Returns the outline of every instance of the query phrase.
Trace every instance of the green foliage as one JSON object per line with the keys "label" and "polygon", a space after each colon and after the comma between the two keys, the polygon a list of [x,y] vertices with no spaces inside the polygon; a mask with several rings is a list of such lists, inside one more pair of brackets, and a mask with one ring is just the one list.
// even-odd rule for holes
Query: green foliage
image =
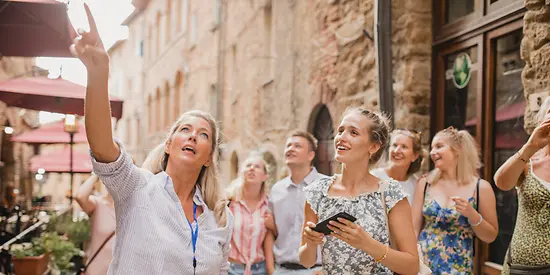
{"label": "green foliage", "polygon": [[81,252],[75,245],[74,243],[61,236],[55,232],[46,232],[41,236],[45,250],[49,252],[52,257],[52,261],[55,267],[60,270],[71,270],[72,264],[70,261],[72,257],[80,254]]}
{"label": "green foliage", "polygon": [[51,256],[50,260],[55,268],[61,271],[69,271],[72,267],[71,258],[82,253],[73,243],[55,232],[45,232],[38,238],[34,238],[32,241],[32,247],[23,249],[17,249],[12,251],[12,254],[17,258],[22,258],[28,256],[39,256],[48,252]]}
{"label": "green foliage", "polygon": [[82,220],[75,221],[69,224],[68,228],[67,233],[69,240],[73,242],[76,246],[80,246],[83,243],[89,241],[90,237],[90,233],[91,225],[89,220],[87,219],[80,219]]}
{"label": "green foliage", "polygon": [[33,239],[30,247],[26,248],[21,248],[15,249],[11,251],[12,255],[19,259],[24,257],[35,256],[39,256],[46,253],[44,246],[42,244],[42,240],[38,238],[34,238],[36,239]]}
{"label": "green foliage", "polygon": [[15,257],[20,258],[28,256],[39,256],[46,253],[50,253],[50,259],[52,266],[62,274],[73,274],[71,260],[74,256],[84,254],[78,247],[84,242],[88,241],[90,237],[90,224],[89,220],[85,219],[73,221],[69,215],[64,215],[60,216],[52,215],[46,227],[46,232],[42,233],[40,237],[32,239],[32,246],[24,248],[11,250],[11,252]]}

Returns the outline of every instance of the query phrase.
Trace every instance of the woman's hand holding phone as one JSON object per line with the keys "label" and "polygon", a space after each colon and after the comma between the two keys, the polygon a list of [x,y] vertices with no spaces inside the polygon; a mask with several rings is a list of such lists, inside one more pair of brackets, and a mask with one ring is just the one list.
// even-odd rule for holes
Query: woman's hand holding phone
{"label": "woman's hand holding phone", "polygon": [[325,235],[322,233],[314,231],[312,228],[315,228],[316,225],[312,222],[307,222],[303,233],[304,239],[308,245],[316,246],[319,245],[323,244],[323,240]]}
{"label": "woman's hand holding phone", "polygon": [[347,243],[351,246],[358,249],[363,249],[368,241],[373,238],[360,226],[346,219],[342,218],[338,218],[337,221],[330,221],[328,225],[329,229],[333,231],[330,235],[339,239]]}

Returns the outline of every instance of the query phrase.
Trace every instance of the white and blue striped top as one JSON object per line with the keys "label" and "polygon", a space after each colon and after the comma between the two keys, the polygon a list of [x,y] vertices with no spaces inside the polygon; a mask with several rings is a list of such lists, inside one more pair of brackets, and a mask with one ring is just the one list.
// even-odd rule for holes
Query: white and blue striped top
{"label": "white and blue striped top", "polygon": [[[116,223],[116,236],[113,257],[108,274],[193,274],[193,256],[191,240],[191,232],[180,202],[174,190],[172,179],[164,172],[155,175],[134,165],[131,159],[120,142],[116,141],[120,147],[121,154],[113,163],[98,163],[92,155],[93,171],[97,174],[109,191],[115,201]],[[194,202],[202,207],[204,211],[197,219],[199,225],[199,229],[196,253],[197,264],[196,275],[227,274],[229,266],[228,259],[232,229],[233,218],[227,207],[227,223],[224,228],[217,225],[214,212],[206,206],[198,187],[194,195]]]}

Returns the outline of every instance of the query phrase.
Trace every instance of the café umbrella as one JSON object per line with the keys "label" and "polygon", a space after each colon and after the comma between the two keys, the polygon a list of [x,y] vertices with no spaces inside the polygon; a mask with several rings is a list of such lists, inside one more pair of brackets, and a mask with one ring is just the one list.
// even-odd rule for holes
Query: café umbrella
{"label": "caf\u00e9 umbrella", "polygon": [[[16,107],[34,110],[68,114],[84,115],[84,102],[86,91],[86,87],[61,78],[51,78],[39,76],[37,77],[22,77],[0,82],[0,100],[11,107]],[[110,100],[112,116],[119,120],[122,116],[123,100],[110,96]]]}
{"label": "caf\u00e9 umbrella", "polygon": [[0,0],[0,43],[0,58],[4,56],[38,57],[42,56],[47,57],[72,57],[69,48],[73,40],[77,35],[68,17],[66,4],[52,0]]}

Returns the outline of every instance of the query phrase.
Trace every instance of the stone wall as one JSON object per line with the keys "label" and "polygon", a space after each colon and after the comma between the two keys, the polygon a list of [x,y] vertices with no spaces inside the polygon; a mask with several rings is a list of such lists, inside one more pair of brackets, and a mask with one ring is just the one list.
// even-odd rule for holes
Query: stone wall
{"label": "stone wall", "polygon": [[549,92],[550,82],[550,62],[548,58],[550,55],[550,6],[546,0],[525,0],[525,6],[527,11],[524,17],[524,30],[521,48],[521,58],[526,62],[522,75],[522,80],[526,99],[525,114],[524,118],[525,120],[524,126],[527,132],[531,132],[537,123],[535,116],[537,112],[532,110],[529,101],[530,95],[542,92]]}
{"label": "stone wall", "polygon": [[[318,20],[318,33],[312,42],[320,46],[315,50],[310,79],[310,85],[324,87],[330,91],[328,97],[334,99],[330,94],[336,94],[338,99],[336,104],[337,116],[349,105],[361,105],[370,109],[379,109],[377,85],[376,54],[373,41],[361,34],[361,30],[365,28],[372,37],[374,20],[374,1],[364,1],[343,0],[339,1],[316,1],[315,9]],[[416,128],[424,132],[429,131],[429,118],[431,63],[431,3],[427,1],[396,0],[393,4],[392,17],[392,40],[395,100],[395,115],[396,127]]]}
{"label": "stone wall", "polygon": [[[131,51],[137,36],[131,29],[144,26],[145,56],[140,64],[144,82],[141,102],[125,102],[125,118],[127,108],[145,110],[146,116],[142,118],[147,139],[136,146],[149,149],[164,138],[168,125],[175,117],[167,117],[166,109],[186,110],[196,108],[214,112],[223,111],[218,115],[222,128],[222,177],[228,181],[234,176],[239,165],[250,151],[261,149],[276,170],[273,174],[283,175],[284,168],[282,155],[287,134],[293,129],[312,130],[318,111],[324,106],[328,109],[330,122],[336,127],[344,110],[350,106],[364,106],[370,109],[378,109],[376,58],[374,42],[363,34],[363,29],[373,36],[374,14],[374,0],[303,0],[221,1],[224,6],[223,13],[217,18],[216,0],[205,3],[195,0],[172,0],[170,6],[166,0],[152,0],[144,11],[129,24],[131,34],[127,43],[115,51]],[[415,127],[427,133],[430,79],[431,31],[431,5],[409,0],[396,0],[394,6],[393,34],[394,46],[393,50],[396,99],[396,119],[401,127]],[[171,38],[167,38],[166,18],[180,2],[189,5],[180,19],[188,24],[182,29],[170,27]],[[113,59],[113,66],[124,72],[129,59],[123,57]],[[182,75],[183,87],[177,89],[178,75]],[[167,42],[156,45],[157,35]],[[217,110],[216,100],[221,100],[222,110]],[[216,87],[221,87],[221,94],[217,94]],[[120,126],[129,130],[135,127]]]}
{"label": "stone wall", "polygon": [[394,64],[394,90],[395,94],[394,115],[395,128],[411,128],[422,132],[424,144],[429,144],[430,130],[429,116],[431,88],[432,20],[432,8],[431,1],[397,0],[393,0],[393,30],[392,45]]}

